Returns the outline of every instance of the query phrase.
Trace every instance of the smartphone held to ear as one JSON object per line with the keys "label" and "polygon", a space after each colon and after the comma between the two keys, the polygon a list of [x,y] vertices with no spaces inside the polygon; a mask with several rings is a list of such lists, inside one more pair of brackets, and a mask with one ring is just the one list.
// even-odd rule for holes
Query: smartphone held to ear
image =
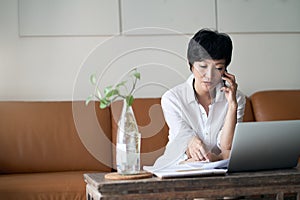
{"label": "smartphone held to ear", "polygon": [[[226,87],[227,87],[226,82],[223,78],[223,86]],[[222,76],[222,77],[226,77],[226,74],[224,73]],[[227,69],[225,69],[225,73],[226,72],[227,72]]]}

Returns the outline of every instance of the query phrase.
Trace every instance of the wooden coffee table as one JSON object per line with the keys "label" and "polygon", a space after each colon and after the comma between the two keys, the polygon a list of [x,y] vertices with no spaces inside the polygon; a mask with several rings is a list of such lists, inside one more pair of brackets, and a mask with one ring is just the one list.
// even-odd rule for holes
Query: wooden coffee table
{"label": "wooden coffee table", "polygon": [[108,180],[104,178],[105,173],[96,173],[84,174],[84,178],[87,184],[86,186],[87,198],[89,200],[108,199],[183,199],[206,198],[213,198],[217,199],[225,197],[241,197],[260,198],[264,195],[270,199],[287,199],[287,193],[289,200],[291,195],[293,200],[294,199],[300,200],[300,168],[295,169],[281,170],[254,172],[236,173],[218,176],[196,177],[192,177],[168,179],[160,179],[156,177],[132,180]]}

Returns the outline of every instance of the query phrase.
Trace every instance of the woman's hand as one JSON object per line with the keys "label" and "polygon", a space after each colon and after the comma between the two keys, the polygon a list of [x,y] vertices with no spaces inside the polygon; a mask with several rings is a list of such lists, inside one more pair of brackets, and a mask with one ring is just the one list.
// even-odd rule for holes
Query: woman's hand
{"label": "woman's hand", "polygon": [[218,155],[215,154],[211,152],[207,152],[205,146],[201,140],[198,137],[194,136],[191,140],[188,145],[187,151],[186,152],[188,156],[188,159],[181,163],[191,162],[202,161],[207,161],[212,162],[224,159],[228,159],[230,152],[231,151],[225,151]]}
{"label": "woman's hand", "polygon": [[207,155],[208,155],[208,153],[205,148],[205,146],[201,140],[198,137],[194,136],[189,143],[188,146],[186,153],[187,153],[189,159],[191,159],[193,161],[208,161],[209,159]]}
{"label": "woman's hand", "polygon": [[222,91],[225,92],[225,96],[228,102],[228,104],[233,106],[237,107],[236,93],[238,85],[236,82],[235,76],[234,75],[229,73],[225,71],[223,76],[222,79],[228,82],[229,85],[221,88]]}
{"label": "woman's hand", "polygon": [[[208,154],[207,152],[207,157],[208,159],[204,161],[214,162],[217,161],[224,159],[223,158],[221,154],[219,155],[217,155],[213,153],[209,152]],[[195,162],[199,161],[198,159],[196,160],[195,158],[191,157],[192,158],[188,158],[187,160],[181,162],[180,164],[182,164],[190,162]]]}

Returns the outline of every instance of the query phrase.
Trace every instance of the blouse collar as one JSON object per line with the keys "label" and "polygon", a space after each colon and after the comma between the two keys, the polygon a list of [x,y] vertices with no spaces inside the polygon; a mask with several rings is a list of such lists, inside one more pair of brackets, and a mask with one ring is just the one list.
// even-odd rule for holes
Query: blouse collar
{"label": "blouse collar", "polygon": [[[193,102],[198,103],[197,97],[196,96],[196,92],[194,88],[194,74],[190,75],[186,82],[187,88],[186,86],[187,92],[187,100],[188,104],[192,103]],[[214,90],[215,94],[215,98],[213,100],[212,104],[216,102],[220,102],[226,100],[224,92],[221,91],[221,88],[224,86],[220,83],[219,83]]]}

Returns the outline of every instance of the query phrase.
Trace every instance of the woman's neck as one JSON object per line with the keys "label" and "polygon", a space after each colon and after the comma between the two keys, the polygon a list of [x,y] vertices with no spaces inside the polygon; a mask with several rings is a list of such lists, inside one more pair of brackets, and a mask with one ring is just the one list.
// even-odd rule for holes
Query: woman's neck
{"label": "woman's neck", "polygon": [[197,88],[197,85],[195,83],[195,79],[193,82],[193,87],[196,99],[197,99],[198,103],[199,103],[203,106],[207,106],[211,104],[211,101],[212,97],[210,92],[208,91],[201,90],[201,88]]}

